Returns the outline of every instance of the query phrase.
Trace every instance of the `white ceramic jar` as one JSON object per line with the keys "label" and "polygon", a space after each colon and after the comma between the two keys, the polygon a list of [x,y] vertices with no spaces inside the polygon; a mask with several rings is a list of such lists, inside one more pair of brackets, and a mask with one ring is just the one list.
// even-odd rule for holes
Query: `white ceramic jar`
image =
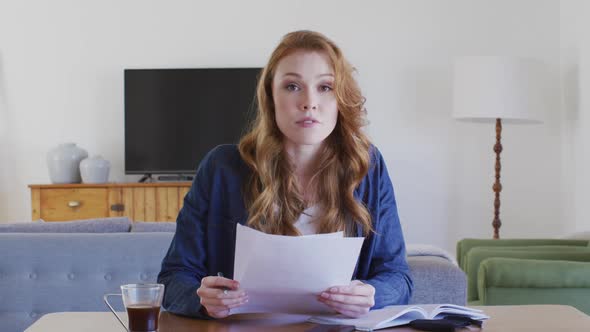
{"label": "white ceramic jar", "polygon": [[81,183],[81,177],[79,169],[79,165],[80,161],[88,156],[87,151],[79,147],[74,143],[63,143],[52,149],[48,153],[46,158],[51,182],[56,184],[73,183]]}
{"label": "white ceramic jar", "polygon": [[110,162],[106,160],[99,155],[84,159],[80,163],[80,171],[83,183],[104,183],[108,182],[109,173],[110,169]]}

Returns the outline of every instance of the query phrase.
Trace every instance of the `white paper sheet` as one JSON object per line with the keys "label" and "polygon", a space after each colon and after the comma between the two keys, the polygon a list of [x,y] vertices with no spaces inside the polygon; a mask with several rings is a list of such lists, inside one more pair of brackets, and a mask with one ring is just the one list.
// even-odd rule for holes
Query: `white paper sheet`
{"label": "white paper sheet", "polygon": [[319,294],[330,287],[349,284],[357,261],[364,238],[344,238],[342,232],[337,233],[300,236],[284,236],[267,234],[238,224],[237,228],[234,270],[234,279],[240,282],[241,288],[246,290],[249,300],[247,304],[231,310],[231,314],[244,313],[281,312],[307,314],[328,313],[332,311],[325,305],[317,300]]}

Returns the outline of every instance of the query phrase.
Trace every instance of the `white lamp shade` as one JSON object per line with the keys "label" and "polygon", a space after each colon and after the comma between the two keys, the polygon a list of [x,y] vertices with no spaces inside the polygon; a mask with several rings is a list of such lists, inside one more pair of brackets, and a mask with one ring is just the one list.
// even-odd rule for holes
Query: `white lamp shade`
{"label": "white lamp shade", "polygon": [[499,118],[508,122],[533,123],[543,122],[547,102],[546,97],[547,77],[544,65],[539,61],[523,58],[491,56],[467,56],[456,58],[454,66],[453,91],[453,117],[460,119],[475,121],[487,121]]}

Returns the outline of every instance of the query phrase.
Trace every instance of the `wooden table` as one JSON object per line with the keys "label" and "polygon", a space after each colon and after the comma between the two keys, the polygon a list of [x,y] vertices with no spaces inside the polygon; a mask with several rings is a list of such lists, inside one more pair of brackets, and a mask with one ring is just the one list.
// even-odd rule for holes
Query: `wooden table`
{"label": "wooden table", "polygon": [[[476,307],[485,311],[492,318],[485,322],[482,331],[491,332],[534,331],[539,332],[559,331],[561,332],[590,331],[590,317],[570,306],[556,305],[526,305],[522,306],[496,306]],[[197,331],[218,332],[270,331],[308,331],[316,325],[304,321],[308,316],[292,315],[258,314],[238,315],[222,320],[208,321],[186,318],[163,312],[161,312],[159,332],[193,332]],[[110,312],[66,312],[46,314],[24,332],[109,332],[124,331],[121,325]],[[416,331],[406,327],[379,330],[382,331]]]}

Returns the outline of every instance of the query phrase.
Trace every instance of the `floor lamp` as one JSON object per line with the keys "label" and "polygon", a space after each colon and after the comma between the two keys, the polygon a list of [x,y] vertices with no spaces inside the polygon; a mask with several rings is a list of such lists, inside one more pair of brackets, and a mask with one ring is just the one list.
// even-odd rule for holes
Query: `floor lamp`
{"label": "floor lamp", "polygon": [[453,92],[453,117],[458,119],[477,122],[495,122],[496,140],[493,150],[496,154],[495,167],[495,181],[492,188],[495,194],[494,204],[494,216],[492,224],[494,230],[493,239],[499,239],[500,217],[500,193],[502,189],[500,181],[500,172],[501,168],[500,157],[503,148],[501,142],[502,123],[542,123],[542,116],[546,103],[546,90],[544,68],[541,62],[531,59],[512,57],[484,56],[465,56],[456,59],[454,65]]}

